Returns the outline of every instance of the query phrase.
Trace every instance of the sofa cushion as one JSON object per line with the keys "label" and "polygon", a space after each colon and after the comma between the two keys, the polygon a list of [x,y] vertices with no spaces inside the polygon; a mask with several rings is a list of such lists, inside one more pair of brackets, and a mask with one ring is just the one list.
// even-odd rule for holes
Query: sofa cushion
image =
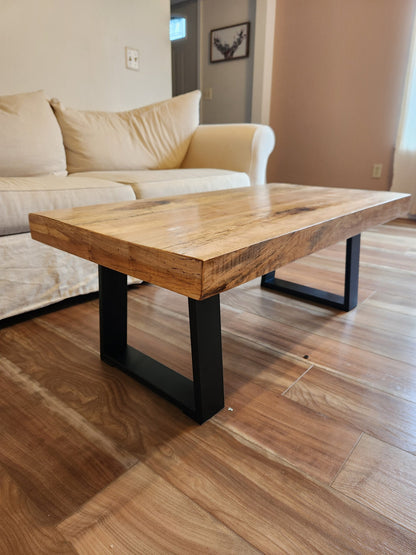
{"label": "sofa cushion", "polygon": [[52,100],[51,103],[62,130],[66,152],[69,173],[98,170],[126,170],[178,168],[186,155],[192,135],[199,124],[199,109],[200,91],[194,91],[158,103],[124,112],[82,111],[64,107],[58,100]]}
{"label": "sofa cushion", "polygon": [[119,182],[131,186],[135,193],[137,198],[151,198],[174,195],[203,192],[240,187],[250,186],[250,181],[247,173],[216,169],[177,169],[171,170],[114,171],[110,172],[91,172],[75,174],[71,176],[83,178],[87,176]]}
{"label": "sofa cushion", "polygon": [[0,97],[0,176],[31,176],[45,174],[51,174],[66,175],[66,163],[62,135],[60,128],[48,101],[43,91],[19,94]]}
{"label": "sofa cushion", "polygon": [[62,177],[50,175],[46,176],[10,178],[0,178],[0,236],[25,232],[29,230],[28,216],[30,212],[70,208],[77,206],[123,201],[136,199],[132,188],[122,184],[100,179]]}

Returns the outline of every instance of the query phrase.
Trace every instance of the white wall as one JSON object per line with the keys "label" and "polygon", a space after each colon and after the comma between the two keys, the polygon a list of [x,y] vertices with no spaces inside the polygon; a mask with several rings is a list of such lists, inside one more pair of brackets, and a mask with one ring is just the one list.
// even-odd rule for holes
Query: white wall
{"label": "white wall", "polygon": [[[201,119],[203,123],[249,122],[251,118],[251,109],[255,29],[255,0],[201,0],[200,4],[201,26],[201,88],[204,90],[212,88],[213,94],[212,100],[202,100]],[[210,35],[210,30],[240,23],[251,21],[250,38],[250,54],[248,58],[228,62],[214,63],[209,63]]]}
{"label": "white wall", "polygon": [[[49,96],[61,99],[66,105],[81,109],[123,110],[171,97],[171,57],[169,36],[170,0],[0,0],[0,95],[44,89]],[[125,68],[125,45],[140,50],[140,71],[136,72]]]}

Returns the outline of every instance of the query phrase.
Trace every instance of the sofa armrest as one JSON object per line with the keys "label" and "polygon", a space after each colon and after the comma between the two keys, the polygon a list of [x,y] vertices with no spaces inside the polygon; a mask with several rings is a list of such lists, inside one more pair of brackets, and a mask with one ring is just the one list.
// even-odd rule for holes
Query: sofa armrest
{"label": "sofa armrest", "polygon": [[274,147],[275,141],[274,134],[270,126],[257,124],[214,124],[212,125],[199,125],[193,136],[188,151],[182,164],[182,168],[214,168],[244,172],[248,174],[252,185],[264,184],[266,180],[266,172],[268,159]]}

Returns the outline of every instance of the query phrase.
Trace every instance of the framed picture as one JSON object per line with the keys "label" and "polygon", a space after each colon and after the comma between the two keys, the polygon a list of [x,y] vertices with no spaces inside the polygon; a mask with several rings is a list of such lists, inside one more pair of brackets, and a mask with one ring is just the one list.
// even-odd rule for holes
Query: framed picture
{"label": "framed picture", "polygon": [[215,29],[210,32],[210,62],[213,63],[226,61],[230,61],[247,57],[249,56],[249,42],[250,22],[245,22],[236,25]]}

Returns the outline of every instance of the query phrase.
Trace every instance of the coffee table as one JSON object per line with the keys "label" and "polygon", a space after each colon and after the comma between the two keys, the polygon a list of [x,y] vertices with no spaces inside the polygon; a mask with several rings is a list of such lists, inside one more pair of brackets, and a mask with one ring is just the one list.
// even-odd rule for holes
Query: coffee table
{"label": "coffee table", "polygon": [[[407,214],[411,196],[399,193],[277,184],[261,186],[147,200],[132,201],[31,214],[29,218],[32,237],[36,240],[97,263],[99,267],[100,311],[100,342],[101,358],[106,362],[128,373],[174,403],[201,424],[224,407],[224,398],[219,294],[262,275],[263,286],[295,294],[345,310],[353,309],[357,303],[360,233],[369,228]],[[193,373],[193,380],[188,379],[142,353],[127,344],[127,274],[188,297]],[[342,240],[347,240],[344,297],[278,280],[273,273],[276,269],[290,262],[329,246]]]}

